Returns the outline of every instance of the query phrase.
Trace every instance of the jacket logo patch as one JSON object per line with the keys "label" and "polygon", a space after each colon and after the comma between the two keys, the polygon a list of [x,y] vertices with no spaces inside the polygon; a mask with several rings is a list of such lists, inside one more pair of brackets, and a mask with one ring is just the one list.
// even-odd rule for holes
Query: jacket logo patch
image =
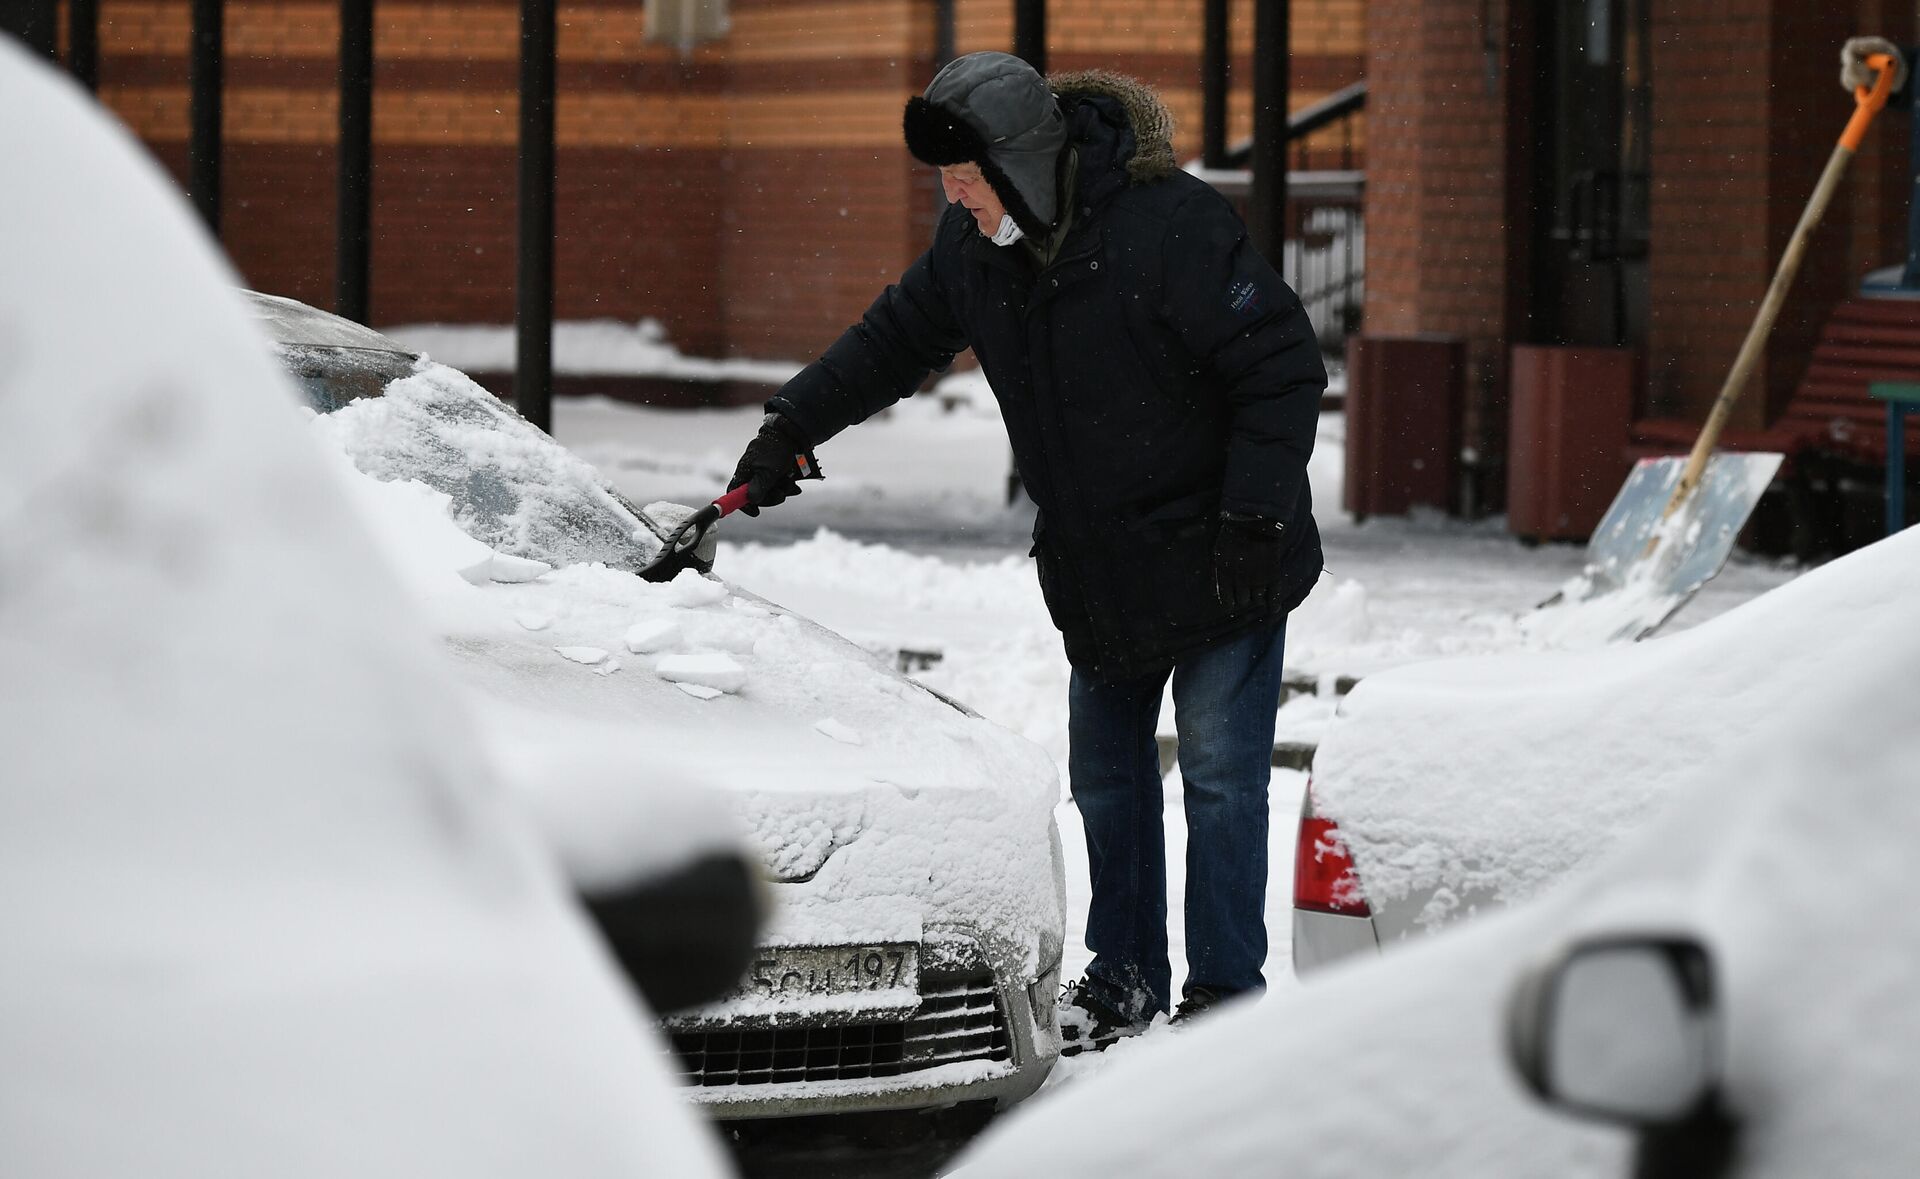
{"label": "jacket logo patch", "polygon": [[1257,314],[1262,308],[1262,300],[1256,284],[1251,280],[1245,280],[1230,288],[1227,301],[1229,306],[1236,314],[1247,315]]}

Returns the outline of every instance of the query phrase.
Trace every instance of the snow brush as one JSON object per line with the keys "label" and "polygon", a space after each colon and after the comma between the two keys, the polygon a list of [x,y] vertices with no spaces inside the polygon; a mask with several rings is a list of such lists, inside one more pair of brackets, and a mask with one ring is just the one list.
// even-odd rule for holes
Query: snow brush
{"label": "snow brush", "polygon": [[[693,554],[704,540],[708,531],[717,521],[747,505],[750,485],[743,484],[725,493],[687,518],[667,539],[655,559],[639,570],[639,577],[652,582],[668,582],[684,569],[692,566]],[[823,478],[817,460],[811,451],[796,453],[797,481]]]}

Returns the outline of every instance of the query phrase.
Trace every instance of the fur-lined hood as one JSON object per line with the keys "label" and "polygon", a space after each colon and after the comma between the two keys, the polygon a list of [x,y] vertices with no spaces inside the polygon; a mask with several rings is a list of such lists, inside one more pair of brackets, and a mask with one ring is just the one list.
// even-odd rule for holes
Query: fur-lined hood
{"label": "fur-lined hood", "polygon": [[1078,99],[1106,99],[1118,104],[1131,127],[1135,149],[1125,165],[1129,183],[1136,185],[1166,178],[1178,170],[1172,143],[1174,127],[1172,116],[1155,91],[1137,79],[1104,70],[1088,70],[1050,75],[1047,80],[1054,93],[1067,102]]}
{"label": "fur-lined hood", "polygon": [[1134,79],[1103,71],[1082,71],[1044,79],[1025,62],[1004,52],[986,51],[958,57],[940,70],[923,95],[909,98],[901,120],[908,151],[922,162],[938,167],[975,162],[1015,223],[1030,237],[1045,238],[1062,218],[1059,202],[1070,143],[1077,159],[1077,181],[1088,204],[1097,204],[1120,189],[1165,178],[1175,172],[1171,116],[1152,89]]}

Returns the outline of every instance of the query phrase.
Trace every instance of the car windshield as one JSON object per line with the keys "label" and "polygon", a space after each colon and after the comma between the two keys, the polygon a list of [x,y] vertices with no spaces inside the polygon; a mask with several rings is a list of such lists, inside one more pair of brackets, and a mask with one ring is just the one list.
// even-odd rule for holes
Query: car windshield
{"label": "car windshield", "polygon": [[259,321],[322,420],[316,424],[350,455],[360,471],[383,481],[415,480],[450,496],[455,520],[465,532],[498,551],[559,566],[593,561],[636,572],[658,553],[664,533],[661,525],[604,484],[597,472],[460,372],[417,355],[374,331],[292,301],[249,293]]}

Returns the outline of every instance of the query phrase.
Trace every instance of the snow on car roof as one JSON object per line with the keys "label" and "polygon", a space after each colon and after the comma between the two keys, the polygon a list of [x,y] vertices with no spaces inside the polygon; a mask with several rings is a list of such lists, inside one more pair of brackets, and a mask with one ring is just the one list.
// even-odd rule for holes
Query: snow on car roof
{"label": "snow on car roof", "polygon": [[431,641],[291,419],[296,394],[259,339],[205,230],[148,153],[74,84],[0,37],[0,151],[17,170],[0,192],[0,588],[0,937],[8,962],[0,977],[0,1152],[9,1175],[329,1175],[718,1174],[718,1147],[672,1095],[658,1039],[580,918],[536,835],[497,785]]}
{"label": "snow on car roof", "polygon": [[1646,814],[1699,769],[1806,706],[1807,701],[1883,662],[1886,633],[1920,627],[1920,556],[1905,536],[1868,548],[1798,578],[1692,630],[1642,643],[1583,652],[1523,653],[1421,664],[1368,677],[1344,702],[1316,757],[1314,793],[1317,809],[1339,822],[1369,896],[1391,900],[1440,887],[1438,906],[1474,894],[1510,901],[1529,895],[1646,821]]}
{"label": "snow on car roof", "polygon": [[273,342],[280,345],[342,348],[396,353],[413,357],[416,353],[390,338],[368,327],[289,298],[245,290],[244,296],[260,327]]}
{"label": "snow on car roof", "polygon": [[[1768,594],[1745,624],[1846,648],[1855,658],[1843,674],[1810,679],[1792,662],[1763,668],[1705,634],[1700,649],[1665,652],[1666,661],[1716,651],[1750,676],[1790,684],[1788,697],[1741,693],[1773,704],[1733,741],[1710,747],[1676,775],[1672,807],[1553,893],[1390,955],[1338,965],[1306,984],[1126,1055],[1094,1077],[1017,1111],[950,1172],[958,1179],[1028,1173],[1072,1177],[1223,1175],[1617,1176],[1629,1173],[1631,1139],[1622,1131],[1557,1115],[1526,1098],[1502,1051],[1506,1000],[1520,970],[1572,937],[1592,933],[1688,931],[1701,936],[1714,955],[1723,1005],[1727,1108],[1743,1121],[1737,1173],[1744,1177],[1911,1174],[1920,1168],[1920,1140],[1912,1133],[1913,1059],[1920,1054],[1920,1006],[1912,1002],[1920,913],[1906,901],[1920,886],[1920,792],[1914,789],[1920,746],[1910,689],[1920,652],[1915,602],[1920,530],[1910,530]],[[1727,684],[1678,678],[1676,689],[1724,690]]]}

